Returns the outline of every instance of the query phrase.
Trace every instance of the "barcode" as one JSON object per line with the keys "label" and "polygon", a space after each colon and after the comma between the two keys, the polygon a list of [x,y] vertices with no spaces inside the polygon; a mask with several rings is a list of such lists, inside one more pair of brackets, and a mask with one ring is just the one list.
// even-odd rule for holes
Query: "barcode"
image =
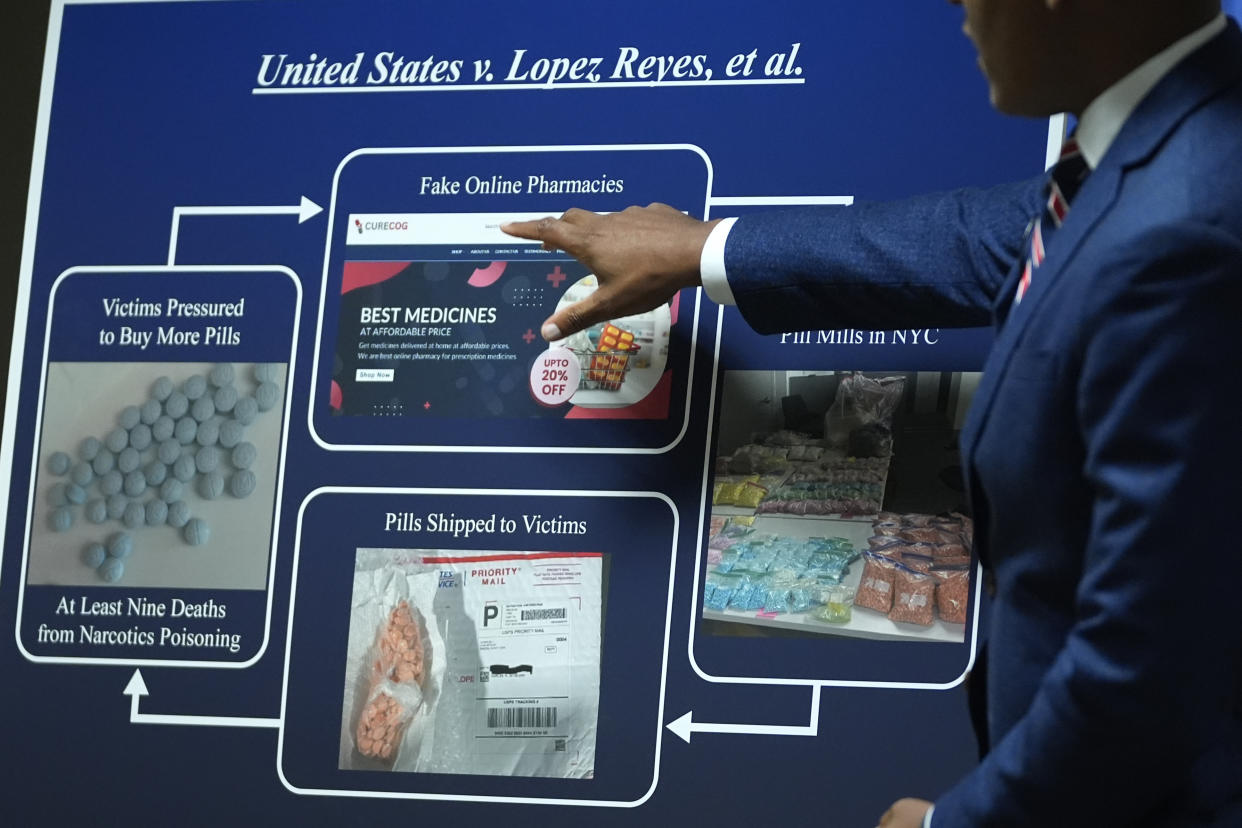
{"label": "barcode", "polygon": [[550,609],[526,610],[521,611],[521,621],[527,621],[562,620],[566,618],[566,608],[552,608]]}
{"label": "barcode", "polygon": [[557,722],[557,707],[508,707],[504,708],[487,708],[487,728],[546,728],[555,727]]}

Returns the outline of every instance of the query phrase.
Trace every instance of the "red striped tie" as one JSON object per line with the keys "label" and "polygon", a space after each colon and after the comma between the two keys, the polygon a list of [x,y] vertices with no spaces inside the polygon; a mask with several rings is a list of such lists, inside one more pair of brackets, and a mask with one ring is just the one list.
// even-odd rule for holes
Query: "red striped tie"
{"label": "red striped tie", "polygon": [[1069,212],[1071,202],[1089,173],[1090,169],[1076,141],[1070,138],[1063,146],[1059,160],[1052,170],[1045,184],[1046,201],[1041,215],[1034,220],[1030,236],[1030,246],[1014,301],[1015,306],[1020,302],[1030,285],[1032,277],[1044,260],[1049,239],[1063,223]]}

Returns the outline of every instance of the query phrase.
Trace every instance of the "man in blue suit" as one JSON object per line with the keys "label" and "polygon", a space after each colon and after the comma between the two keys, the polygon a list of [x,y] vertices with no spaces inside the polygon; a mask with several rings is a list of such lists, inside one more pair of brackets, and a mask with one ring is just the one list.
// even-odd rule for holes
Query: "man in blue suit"
{"label": "man in blue suit", "polygon": [[506,229],[579,256],[601,279],[592,299],[549,318],[544,336],[554,340],[603,319],[649,308],[683,287],[703,284],[713,299],[732,302],[757,331],[995,324],[998,333],[962,438],[963,467],[976,523],[976,546],[997,585],[990,627],[987,713],[991,750],[975,770],[935,801],[900,800],[881,817],[882,826],[1242,826],[1242,561],[1231,520],[1242,503],[1242,440],[1234,386],[1242,373],[1242,134],[1242,33],[1213,0],[961,0],[995,106],[1004,112],[1041,117],[1065,110],[1080,117],[1075,139],[1051,177],[979,191],[962,191],[840,210],[798,210],[702,224],[660,204],[603,217],[579,211]]}

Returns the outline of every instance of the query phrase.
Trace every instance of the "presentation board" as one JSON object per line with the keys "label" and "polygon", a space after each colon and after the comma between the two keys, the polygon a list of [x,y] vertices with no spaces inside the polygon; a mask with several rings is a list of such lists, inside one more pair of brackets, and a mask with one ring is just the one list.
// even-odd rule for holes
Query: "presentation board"
{"label": "presentation board", "polygon": [[[189,1],[54,3],[47,36],[4,427],[0,622],[14,632],[0,656],[11,711],[9,809],[36,821],[347,822],[417,816],[472,825],[507,819],[562,825],[698,820],[869,825],[899,795],[935,796],[975,761],[961,684],[978,649],[981,595],[953,442],[991,340],[988,330],[819,330],[763,338],[697,289],[549,347],[537,334],[547,315],[597,288],[595,274],[563,253],[503,235],[501,221],[661,202],[703,219],[790,208],[848,211],[854,203],[1038,175],[1063,125],[997,116],[954,8],[784,0],[535,9],[502,3]],[[85,790],[64,796],[70,773]]]}

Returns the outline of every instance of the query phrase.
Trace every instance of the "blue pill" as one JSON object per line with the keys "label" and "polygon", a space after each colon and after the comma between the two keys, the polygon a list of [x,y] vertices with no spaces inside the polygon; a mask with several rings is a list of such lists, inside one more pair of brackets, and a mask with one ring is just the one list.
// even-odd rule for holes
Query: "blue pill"
{"label": "blue pill", "polygon": [[100,543],[91,543],[84,548],[82,552],[82,562],[88,567],[93,569],[99,567],[107,557],[106,549]]}
{"label": "blue pill", "polygon": [[256,382],[274,382],[278,377],[279,373],[279,364],[275,363],[255,363],[253,374]]}
{"label": "blue pill", "polygon": [[95,524],[101,524],[107,520],[107,513],[105,501],[101,498],[96,498],[87,503],[84,509],[84,513],[88,521]]}
{"label": "blue pill", "polygon": [[175,428],[175,421],[169,415],[162,415],[151,425],[152,437],[153,441],[160,442],[167,440],[173,436]]}
{"label": "blue pill", "polygon": [[222,447],[231,449],[240,443],[244,435],[245,428],[241,423],[234,419],[224,421],[220,424],[219,429],[218,442]]}
{"label": "blue pill", "polygon": [[83,487],[73,483],[67,485],[65,492],[65,496],[68,503],[72,505],[80,505],[86,501],[86,492]]}
{"label": "blue pill", "polygon": [[101,476],[99,480],[99,488],[102,495],[109,496],[122,491],[124,479],[119,471],[113,470]]}
{"label": "blue pill", "polygon": [[153,437],[151,427],[144,423],[139,423],[129,431],[129,441],[130,447],[139,451],[144,451],[151,445]]}
{"label": "blue pill", "polygon": [[187,453],[178,458],[173,465],[173,474],[175,478],[184,483],[190,481],[194,476],[196,472],[196,467],[194,455]]}
{"label": "blue pill", "polygon": [[65,531],[72,527],[74,520],[74,514],[72,508],[67,506],[62,506],[53,510],[50,517],[51,526],[56,532]]}
{"label": "blue pill", "polygon": [[195,461],[198,472],[202,473],[206,473],[214,471],[219,467],[221,458],[219,449],[214,446],[205,446],[199,448],[195,456]]}
{"label": "blue pill", "polygon": [[75,465],[70,472],[70,479],[76,484],[80,486],[88,486],[94,478],[94,473],[91,464],[85,461],[82,461]]}
{"label": "blue pill", "polygon": [[202,397],[206,391],[207,383],[205,377],[198,375],[193,375],[185,380],[182,386],[182,392],[188,400],[194,401]]}
{"label": "blue pill", "polygon": [[111,431],[104,440],[105,444],[110,451],[114,453],[118,453],[128,445],[128,432],[122,428],[116,428]]}
{"label": "blue pill", "polygon": [[157,499],[149,500],[145,505],[145,521],[148,526],[156,526],[163,525],[167,518],[168,509],[166,504],[163,500]]}
{"label": "blue pill", "polygon": [[122,517],[122,521],[125,526],[132,529],[142,526],[145,520],[145,510],[143,504],[135,500],[131,500],[126,506]]}
{"label": "blue pill", "polygon": [[266,411],[271,409],[278,403],[280,388],[273,382],[268,381],[260,384],[256,390],[255,394],[255,398],[259,411]]}
{"label": "blue pill", "polygon": [[71,459],[65,452],[57,451],[50,456],[48,463],[49,469],[53,474],[62,476],[66,474],[71,466]]}
{"label": "blue pill", "polygon": [[208,524],[202,518],[192,518],[186,524],[182,530],[183,536],[186,542],[191,545],[196,546],[202,545],[206,543],[210,536],[210,530]]}
{"label": "blue pill", "polygon": [[173,464],[181,455],[182,449],[182,445],[180,441],[176,439],[168,439],[160,443],[157,452],[157,457],[159,461],[165,464]]}
{"label": "blue pill", "polygon": [[151,395],[156,401],[165,402],[174,391],[174,385],[171,379],[166,376],[160,376],[153,384],[151,390]]}
{"label": "blue pill", "polygon": [[141,455],[137,449],[131,446],[123,450],[117,457],[117,469],[124,474],[128,474],[138,469],[141,464]]}
{"label": "blue pill", "polygon": [[115,455],[109,449],[101,449],[92,462],[92,468],[96,475],[102,476],[113,470],[116,459]]}
{"label": "blue pill", "polygon": [[55,484],[48,489],[48,501],[51,506],[56,507],[64,506],[68,504],[67,489],[69,484],[61,482]]}
{"label": "blue pill", "polygon": [[154,424],[162,414],[163,407],[158,400],[152,399],[146,401],[140,408],[140,422],[146,425],[150,426]]}
{"label": "blue pill", "polygon": [[252,397],[247,396],[239,399],[236,403],[232,412],[235,419],[245,427],[253,423],[257,416],[259,409],[257,401]]}
{"label": "blue pill", "polygon": [[122,410],[118,416],[118,421],[121,428],[127,431],[139,424],[141,418],[140,409],[136,406],[128,406]]}
{"label": "blue pill", "polygon": [[159,400],[149,400],[138,408],[138,421],[143,423],[144,426],[152,426],[164,411],[164,406],[160,405]]}
{"label": "blue pill", "polygon": [[90,461],[94,459],[102,447],[102,443],[95,437],[88,437],[83,439],[79,446],[79,457],[83,460]]}
{"label": "blue pill", "polygon": [[147,489],[147,481],[143,472],[135,469],[124,476],[123,490],[125,494],[132,498],[140,496]]}
{"label": "blue pill", "polygon": [[215,413],[215,408],[211,397],[204,395],[195,400],[190,409],[191,415],[197,422],[202,423],[210,419]]}
{"label": "blue pill", "polygon": [[124,562],[116,558],[107,557],[97,570],[100,576],[105,582],[114,583],[118,581],[123,577],[124,571]]}
{"label": "blue pill", "polygon": [[255,473],[247,469],[234,472],[229,479],[229,489],[231,494],[237,498],[245,498],[255,491],[257,480]]}
{"label": "blue pill", "polygon": [[165,482],[168,477],[168,466],[157,459],[147,464],[143,472],[148,486],[160,486]]}
{"label": "blue pill", "polygon": [[183,501],[176,501],[169,504],[168,508],[167,523],[174,528],[183,528],[189,520],[191,516],[188,505]]}
{"label": "blue pill", "polygon": [[229,385],[234,381],[235,374],[233,365],[229,363],[222,363],[214,366],[209,373],[209,378],[212,385],[219,388]]}
{"label": "blue pill", "polygon": [[213,402],[216,410],[220,412],[228,412],[232,410],[238,400],[239,395],[235,387],[231,385],[225,385],[216,389],[212,397]]}
{"label": "blue pill", "polygon": [[257,450],[253,443],[245,441],[238,444],[234,448],[231,455],[231,462],[236,469],[248,469],[254,462],[257,457]]}
{"label": "blue pill", "polygon": [[216,444],[219,439],[220,427],[219,420],[211,419],[199,425],[196,437],[196,442],[201,446],[211,446]]}
{"label": "blue pill", "polygon": [[225,482],[222,472],[214,470],[200,476],[197,482],[197,488],[200,496],[207,500],[213,500],[218,497],[223,493]]}
{"label": "blue pill", "polygon": [[174,436],[182,445],[188,445],[194,441],[197,433],[198,422],[190,416],[185,416],[178,420],[175,427]]}
{"label": "blue pill", "polygon": [[174,390],[164,402],[164,413],[169,417],[176,420],[186,415],[189,409],[189,400],[182,391]]}
{"label": "blue pill", "polygon": [[109,536],[106,548],[109,555],[118,559],[126,559],[133,553],[133,538],[128,532],[116,532]]}
{"label": "blue pill", "polygon": [[178,500],[182,497],[184,484],[175,478],[169,478],[164,481],[159,490],[160,499],[166,503],[171,503]]}
{"label": "blue pill", "polygon": [[122,520],[125,509],[128,503],[128,500],[123,493],[117,493],[112,495],[108,496],[106,503],[108,518],[114,520]]}

